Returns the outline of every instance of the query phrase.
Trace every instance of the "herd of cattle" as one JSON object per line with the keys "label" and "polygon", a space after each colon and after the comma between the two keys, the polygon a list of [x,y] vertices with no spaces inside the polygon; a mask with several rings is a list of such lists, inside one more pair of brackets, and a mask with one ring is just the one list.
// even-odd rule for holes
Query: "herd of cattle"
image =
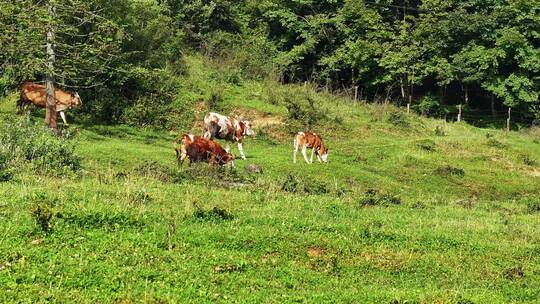
{"label": "herd of cattle", "polygon": [[[196,162],[206,162],[210,164],[227,165],[234,165],[234,157],[230,150],[230,142],[237,143],[238,149],[242,159],[246,159],[243,148],[243,140],[245,136],[255,136],[251,122],[237,119],[211,112],[206,115],[204,119],[203,137],[185,133],[181,138],[180,147],[175,147],[176,155],[179,166],[181,166],[187,157],[190,165]],[[316,155],[319,162],[328,162],[328,149],[324,144],[320,135],[310,132],[298,132],[294,138],[293,162],[296,163],[297,153],[300,148],[304,159],[308,164],[313,162],[313,156]],[[46,86],[30,82],[26,82],[21,85],[20,92],[20,98],[17,104],[17,111],[22,112],[31,104],[44,108],[46,104]],[[65,110],[83,105],[79,93],[68,92],[55,88],[56,111],[60,113],[62,119],[67,126]],[[226,150],[222,148],[214,139],[221,139],[227,142]],[[307,157],[307,148],[311,149],[311,159]]]}

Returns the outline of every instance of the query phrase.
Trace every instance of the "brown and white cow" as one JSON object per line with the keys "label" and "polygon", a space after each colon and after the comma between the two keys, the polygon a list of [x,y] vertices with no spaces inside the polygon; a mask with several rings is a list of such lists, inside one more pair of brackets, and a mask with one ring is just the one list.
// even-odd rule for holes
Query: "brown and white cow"
{"label": "brown and white cow", "polygon": [[[294,139],[294,143],[293,162],[296,163],[297,152],[300,147],[302,147],[302,154],[304,159],[308,164],[313,163],[313,155],[316,154],[318,161],[328,163],[328,150],[325,146],[320,135],[310,132],[298,132]],[[308,160],[306,152],[307,148],[311,148],[311,158],[312,159]]]}
{"label": "brown and white cow", "polygon": [[[38,84],[31,82],[25,82],[21,85],[20,92],[20,99],[17,103],[17,108],[20,113],[31,103],[39,107],[44,108],[46,107],[46,100],[47,98],[45,85]],[[78,93],[67,92],[59,89],[55,89],[56,108],[56,112],[60,112],[61,117],[65,125],[68,125],[64,111],[73,107],[78,107],[82,105],[82,101]]]}
{"label": "brown and white cow", "polygon": [[189,166],[196,162],[206,162],[212,165],[216,164],[223,165],[230,165],[234,166],[234,156],[226,151],[217,143],[206,138],[189,134],[184,134],[182,137],[180,148],[175,148],[177,160],[180,167],[181,167],[186,157],[190,160]]}
{"label": "brown and white cow", "polygon": [[[242,121],[216,113],[210,112],[204,117],[204,137],[208,139],[223,139],[230,142],[236,142],[242,159],[246,159],[243,149],[243,140],[244,136],[252,136],[256,134],[253,132],[251,122],[247,121]],[[228,142],[225,150],[230,151],[230,145]]]}

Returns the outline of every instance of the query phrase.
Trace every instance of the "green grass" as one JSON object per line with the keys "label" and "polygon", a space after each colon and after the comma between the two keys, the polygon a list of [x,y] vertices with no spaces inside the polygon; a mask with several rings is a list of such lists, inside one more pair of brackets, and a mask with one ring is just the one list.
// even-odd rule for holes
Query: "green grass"
{"label": "green grass", "polygon": [[[204,165],[178,170],[172,145],[177,133],[120,126],[79,125],[72,119],[83,170],[71,177],[50,177],[21,169],[10,182],[0,183],[0,302],[72,302],[81,303],[110,302],[257,302],[452,303],[536,303],[540,297],[540,215],[535,207],[540,200],[540,167],[540,145],[532,132],[506,132],[402,114],[405,124],[389,122],[389,112],[400,111],[390,106],[354,104],[346,99],[317,93],[314,97],[330,118],[315,126],[330,146],[329,164],[292,164],[292,133],[299,131],[286,121],[286,107],[266,104],[268,89],[264,84],[246,81],[240,86],[224,85],[224,108],[243,111],[258,119],[265,115],[285,122],[256,130],[260,135],[245,142],[247,161],[237,160],[235,172],[208,169]],[[41,231],[31,210],[38,205],[48,208],[52,215],[50,232]],[[5,121],[14,116],[14,95],[0,102],[0,117]],[[302,96],[303,87],[273,85],[276,95]],[[192,73],[187,83],[212,85],[203,68],[199,74]],[[262,166],[263,174],[247,174],[243,167],[251,162]],[[386,195],[398,198],[398,204],[384,204]],[[197,58],[188,59],[194,70],[202,66]],[[444,130],[445,136],[435,136],[436,126]],[[342,124],[332,123],[338,115]]]}

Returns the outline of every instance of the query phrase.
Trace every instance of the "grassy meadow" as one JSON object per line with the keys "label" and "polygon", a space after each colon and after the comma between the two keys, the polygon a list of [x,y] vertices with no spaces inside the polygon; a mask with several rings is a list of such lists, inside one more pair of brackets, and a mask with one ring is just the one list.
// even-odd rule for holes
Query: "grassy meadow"
{"label": "grassy meadow", "polygon": [[[189,58],[190,72],[184,79],[181,94],[193,103],[192,121],[179,121],[179,130],[163,131],[122,126],[96,125],[77,119],[77,111],[68,112],[69,128],[82,162],[80,170],[67,174],[42,174],[24,166],[8,181],[0,182],[0,303],[175,303],[179,302],[288,303],[538,303],[540,299],[540,131],[531,129],[505,131],[420,117],[389,105],[355,103],[347,97],[317,93],[308,86],[283,86],[270,82],[243,81],[227,84],[197,58]],[[173,145],[178,135],[187,131],[202,134],[200,123],[213,93],[218,98],[217,110],[240,115],[254,121],[256,136],[246,140],[244,147],[248,160],[236,159],[236,170],[212,168],[202,164],[189,169],[177,167]],[[329,164],[305,164],[300,155],[297,164],[292,164],[292,134],[301,130],[301,123],[289,118],[286,104],[310,95],[322,116],[312,127],[323,136],[330,149]],[[0,120],[6,122],[14,119],[16,93],[0,101]],[[250,173],[244,168],[251,163],[262,167],[262,173]],[[36,110],[30,118],[40,124],[42,112]]]}

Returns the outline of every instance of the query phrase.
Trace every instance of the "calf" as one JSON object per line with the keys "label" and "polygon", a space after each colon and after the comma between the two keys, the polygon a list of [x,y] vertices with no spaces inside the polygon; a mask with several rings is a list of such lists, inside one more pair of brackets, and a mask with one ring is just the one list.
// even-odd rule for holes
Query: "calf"
{"label": "calf", "polygon": [[[322,140],[321,136],[315,133],[307,132],[298,132],[294,139],[294,143],[293,162],[296,163],[296,158],[299,147],[302,147],[302,154],[304,159],[308,164],[313,163],[313,155],[316,154],[319,162],[328,162],[328,150],[325,146]],[[307,148],[311,148],[311,160],[308,160],[306,153]]]}
{"label": "calf", "polygon": [[186,157],[190,160],[190,166],[195,162],[206,162],[210,164],[228,165],[229,164],[234,166],[234,158],[232,154],[227,152],[217,143],[205,138],[188,134],[184,134],[182,137],[180,148],[175,148],[177,160],[180,167],[182,165]]}
{"label": "calf", "polygon": [[[254,130],[253,132],[251,122],[247,121],[242,121],[219,114],[211,112],[206,115],[204,119],[204,137],[208,139],[223,139],[230,142],[236,142],[242,159],[246,159],[243,149],[243,137],[255,135]],[[230,151],[230,144],[227,143],[226,151]]]}

